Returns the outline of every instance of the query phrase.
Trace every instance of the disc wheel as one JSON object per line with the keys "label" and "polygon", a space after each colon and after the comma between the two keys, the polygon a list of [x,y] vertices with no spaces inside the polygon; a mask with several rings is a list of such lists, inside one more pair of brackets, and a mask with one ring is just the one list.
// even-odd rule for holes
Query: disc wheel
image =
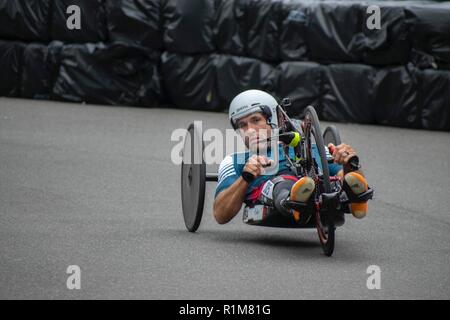
{"label": "disc wheel", "polygon": [[181,191],[182,209],[185,225],[188,231],[195,232],[198,228],[201,222],[204,204],[206,177],[206,166],[204,162],[203,155],[204,146],[202,133],[200,128],[194,124],[191,124],[188,128],[184,143],[183,154],[183,158],[181,166]]}
{"label": "disc wheel", "polygon": [[[315,214],[316,226],[319,238],[323,251],[326,256],[331,256],[334,250],[335,240],[335,229],[333,212],[327,211],[321,211],[319,200],[320,193],[327,193],[331,192],[331,188],[329,172],[325,149],[324,140],[322,134],[318,117],[315,110],[312,106],[308,106],[305,111],[304,122],[305,148],[305,152],[307,163],[309,170],[308,175],[314,179],[316,184],[315,201]],[[319,153],[322,171],[319,173],[318,166],[313,157],[312,148],[313,144],[315,144]]]}

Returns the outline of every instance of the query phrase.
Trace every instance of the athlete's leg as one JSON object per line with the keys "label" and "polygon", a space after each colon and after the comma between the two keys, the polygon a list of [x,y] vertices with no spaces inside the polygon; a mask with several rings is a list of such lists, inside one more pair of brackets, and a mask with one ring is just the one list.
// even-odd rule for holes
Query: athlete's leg
{"label": "athlete's leg", "polygon": [[279,212],[288,217],[292,216],[292,213],[282,205],[282,201],[286,199],[290,196],[290,192],[292,187],[295,183],[296,182],[290,179],[283,179],[283,181],[281,181],[275,184],[273,191],[273,197],[274,205],[278,212]]}
{"label": "athlete's leg", "polygon": [[293,216],[296,221],[300,221],[300,212],[286,208],[283,204],[284,201],[288,199],[295,201],[302,202],[307,202],[314,190],[315,186],[314,181],[309,177],[303,177],[299,179],[293,176],[280,176],[271,180],[269,183],[273,183],[273,189],[272,193],[273,205],[278,212],[289,218]]}

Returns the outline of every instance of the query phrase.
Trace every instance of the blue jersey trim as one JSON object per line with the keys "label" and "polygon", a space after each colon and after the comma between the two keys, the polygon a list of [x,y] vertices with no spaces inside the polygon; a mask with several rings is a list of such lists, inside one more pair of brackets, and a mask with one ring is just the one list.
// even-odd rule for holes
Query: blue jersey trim
{"label": "blue jersey trim", "polygon": [[[237,153],[230,155],[232,158],[232,165],[228,163],[224,166],[223,166],[219,175],[219,180],[215,192],[215,199],[218,195],[218,194],[233,184],[241,175],[244,167],[250,155],[248,151],[244,153]],[[282,147],[280,144],[279,151],[279,168],[276,175],[269,175],[261,176],[256,179],[248,186],[247,195],[256,187],[258,187],[275,176],[283,174],[293,174],[287,166],[287,162],[282,151]],[[330,176],[334,176],[342,169],[342,165],[332,163],[328,165]],[[322,169],[319,152],[316,145],[312,145],[312,149],[313,157],[319,165],[321,171]],[[289,148],[289,155],[292,159],[294,156],[293,148]],[[270,159],[271,155],[269,150],[268,156]]]}

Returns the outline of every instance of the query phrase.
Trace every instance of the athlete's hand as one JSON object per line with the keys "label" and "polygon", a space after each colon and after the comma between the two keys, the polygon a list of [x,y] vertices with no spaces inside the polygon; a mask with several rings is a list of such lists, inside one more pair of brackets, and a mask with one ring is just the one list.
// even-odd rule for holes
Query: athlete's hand
{"label": "athlete's hand", "polygon": [[334,151],[332,154],[335,163],[342,165],[346,165],[351,158],[357,155],[355,151],[350,145],[342,143],[338,146],[334,146],[334,144],[330,143],[329,142],[328,147],[329,149],[333,149],[334,147]]}
{"label": "athlete's hand", "polygon": [[265,173],[264,167],[268,166],[271,164],[272,160],[270,160],[265,156],[252,155],[248,160],[245,166],[244,167],[243,172],[247,172],[253,175],[255,178]]}

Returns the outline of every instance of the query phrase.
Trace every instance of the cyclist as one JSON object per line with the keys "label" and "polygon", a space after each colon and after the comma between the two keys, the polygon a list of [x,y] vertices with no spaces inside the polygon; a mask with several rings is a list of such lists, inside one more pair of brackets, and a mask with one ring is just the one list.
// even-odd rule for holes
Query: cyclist
{"label": "cyclist", "polygon": [[[313,179],[307,176],[298,179],[289,168],[280,143],[278,150],[278,171],[271,175],[265,174],[265,167],[273,163],[272,156],[273,151],[268,146],[267,139],[278,125],[277,108],[278,104],[275,98],[266,92],[259,90],[247,90],[237,95],[231,102],[229,109],[229,119],[232,126],[243,139],[248,151],[243,153],[236,153],[226,156],[220,164],[218,174],[218,182],[215,193],[214,210],[214,217],[219,224],[227,223],[237,215],[241,208],[243,203],[250,205],[258,201],[272,204],[280,213],[299,222],[301,213],[284,207],[284,201],[289,199],[294,201],[307,202],[316,187]],[[350,145],[343,143],[335,147],[333,154],[334,163],[328,164],[331,176],[338,176],[346,191],[358,195],[368,190],[368,185],[362,170],[351,171],[348,160],[357,154]],[[367,202],[362,203],[350,203],[350,209],[354,217],[363,218],[367,213]],[[311,149],[316,162],[320,164],[318,149],[314,144]],[[267,155],[263,155],[258,151],[267,149]],[[290,157],[293,148],[289,148]]]}

